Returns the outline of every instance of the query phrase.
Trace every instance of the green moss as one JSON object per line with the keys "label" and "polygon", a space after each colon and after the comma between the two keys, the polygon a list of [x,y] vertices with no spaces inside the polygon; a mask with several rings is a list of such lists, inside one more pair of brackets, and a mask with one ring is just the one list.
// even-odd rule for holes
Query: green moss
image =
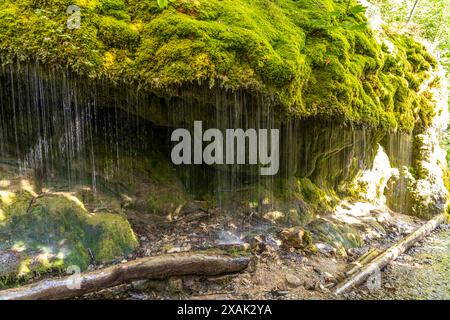
{"label": "green moss", "polygon": [[304,243],[306,247],[310,247],[313,243],[313,241],[311,233],[309,231],[305,231],[302,238],[302,242]]}
{"label": "green moss", "polygon": [[273,206],[277,208],[285,213],[284,222],[290,225],[303,225],[309,222],[319,213],[327,213],[332,211],[338,202],[338,197],[334,191],[325,187],[320,187],[307,178],[296,178],[289,179],[278,179],[273,193],[266,193],[266,196],[274,201]]}
{"label": "green moss", "polygon": [[[421,112],[423,97],[417,94],[418,87],[436,61],[422,46],[407,36],[394,34],[386,30],[386,36],[396,47],[396,52],[391,54],[386,45],[379,44],[365,24],[365,15],[357,10],[348,10],[347,1],[320,0],[316,1],[268,0],[173,0],[165,10],[159,8],[156,0],[57,0],[39,1],[23,0],[17,1],[5,0],[0,3],[0,49],[4,55],[21,59],[37,58],[44,62],[69,67],[76,72],[96,78],[105,76],[112,80],[134,81],[149,90],[169,90],[183,85],[205,83],[232,89],[249,89],[274,96],[292,113],[303,117],[316,116],[365,123],[375,126],[402,128],[412,130],[417,118],[419,126],[429,123],[430,112]],[[73,30],[66,29],[67,7],[73,3],[81,8],[81,28]]]}
{"label": "green moss", "polygon": [[20,253],[21,263],[15,276],[23,277],[31,274],[47,272],[51,270],[64,270],[67,266],[75,265],[84,271],[91,262],[91,252],[96,262],[100,263],[107,262],[127,254],[137,246],[137,241],[129,224],[125,218],[117,214],[105,213],[89,213],[79,201],[71,195],[63,194],[48,194],[36,198],[29,191],[21,190],[10,194],[0,202],[3,218],[0,224],[0,250],[12,250]]}
{"label": "green moss", "polygon": [[318,211],[330,211],[330,209],[334,207],[335,203],[333,202],[332,197],[323,190],[316,185],[311,182],[308,178],[301,178],[297,180],[297,191],[301,193],[303,199],[314,207],[318,209]]}
{"label": "green moss", "polygon": [[139,33],[135,29],[131,28],[129,24],[125,22],[112,17],[107,16],[100,18],[98,26],[98,33],[99,37],[103,43],[109,47],[117,48],[122,49],[130,49],[137,45],[139,38]]}
{"label": "green moss", "polygon": [[106,262],[111,261],[113,258],[122,256],[132,251],[137,246],[137,241],[129,223],[122,217],[116,214],[102,213],[90,217],[84,229],[87,239],[87,243],[93,252],[94,256],[97,261]]}

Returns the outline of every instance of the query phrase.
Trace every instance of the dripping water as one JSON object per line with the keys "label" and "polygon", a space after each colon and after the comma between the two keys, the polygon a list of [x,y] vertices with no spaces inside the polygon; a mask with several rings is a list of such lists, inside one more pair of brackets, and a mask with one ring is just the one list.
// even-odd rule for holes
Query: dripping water
{"label": "dripping water", "polygon": [[[150,159],[159,152],[169,164],[171,147],[170,134],[176,128],[192,129],[195,120],[203,121],[203,129],[216,128],[224,133],[226,129],[280,129],[280,170],[276,176],[261,176],[257,166],[241,165],[185,165],[176,167],[177,174],[189,193],[200,199],[215,198],[219,206],[224,207],[241,201],[264,202],[267,197],[272,205],[274,195],[290,188],[297,179],[308,179],[320,188],[337,194],[345,192],[347,183],[373,163],[382,135],[375,130],[316,119],[306,120],[288,117],[286,111],[274,100],[262,95],[192,85],[183,87],[169,97],[139,90],[130,85],[115,85],[106,80],[92,81],[64,70],[41,65],[36,61],[25,63],[1,63],[0,72],[0,162],[14,164],[22,174],[32,169],[37,186],[51,185],[61,190],[70,190],[79,185],[89,185],[94,192],[100,188],[118,192],[141,177],[133,173],[134,168],[142,166],[142,159]],[[410,138],[402,135],[390,134],[385,139],[385,149],[394,165],[407,166],[411,164],[411,152]],[[391,205],[400,211],[407,210],[406,182],[400,179],[390,198]]]}

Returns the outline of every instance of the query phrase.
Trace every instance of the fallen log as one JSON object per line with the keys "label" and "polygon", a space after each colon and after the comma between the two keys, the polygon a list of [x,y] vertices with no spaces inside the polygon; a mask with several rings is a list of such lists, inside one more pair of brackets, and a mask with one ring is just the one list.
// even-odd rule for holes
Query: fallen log
{"label": "fallen log", "polygon": [[346,276],[350,276],[355,273],[361,269],[366,265],[369,263],[378,256],[381,252],[378,248],[373,248],[368,251],[363,255],[360,257],[355,261],[351,263],[351,268],[347,271],[345,273]]}
{"label": "fallen log", "polygon": [[189,275],[210,276],[240,272],[246,268],[250,261],[250,257],[233,257],[217,254],[195,253],[183,253],[181,254],[164,255],[142,258],[133,261],[90,272],[60,278],[44,280],[39,282],[21,287],[0,291],[0,300],[45,300],[68,299],[80,296],[84,294],[95,292],[104,289],[137,280],[148,279],[162,279],[172,276],[185,276]]}
{"label": "fallen log", "polygon": [[424,238],[425,237],[442,223],[446,220],[445,214],[441,214],[430,220],[410,234],[396,243],[365,266],[358,272],[354,274],[337,286],[334,292],[337,296],[361,284],[369,277],[375,273],[380,271],[408,249],[416,242]]}

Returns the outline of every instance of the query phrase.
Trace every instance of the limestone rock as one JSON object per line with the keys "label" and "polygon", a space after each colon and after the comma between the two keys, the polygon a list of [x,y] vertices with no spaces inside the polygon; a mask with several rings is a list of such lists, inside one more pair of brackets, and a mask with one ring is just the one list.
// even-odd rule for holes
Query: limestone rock
{"label": "limestone rock", "polygon": [[286,277],[286,282],[289,286],[294,287],[298,287],[302,285],[303,283],[298,277],[292,274],[286,274],[285,279]]}
{"label": "limestone rock", "polygon": [[304,239],[305,231],[299,228],[288,228],[290,229],[285,229],[281,231],[279,235],[282,241],[285,246],[294,248],[299,249],[304,247]]}
{"label": "limestone rock", "polygon": [[283,212],[279,211],[269,211],[263,215],[264,219],[268,220],[274,223],[284,218],[285,216],[285,214]]}

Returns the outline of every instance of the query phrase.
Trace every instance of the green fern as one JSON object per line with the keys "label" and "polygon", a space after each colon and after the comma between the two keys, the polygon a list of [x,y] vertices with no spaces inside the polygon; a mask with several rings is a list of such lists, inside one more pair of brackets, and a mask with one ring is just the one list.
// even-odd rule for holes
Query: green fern
{"label": "green fern", "polygon": [[349,13],[355,16],[360,13],[365,13],[366,9],[364,6],[360,5],[356,5],[354,6],[349,9]]}
{"label": "green fern", "polygon": [[157,0],[158,6],[161,8],[166,8],[168,6],[169,0]]}

